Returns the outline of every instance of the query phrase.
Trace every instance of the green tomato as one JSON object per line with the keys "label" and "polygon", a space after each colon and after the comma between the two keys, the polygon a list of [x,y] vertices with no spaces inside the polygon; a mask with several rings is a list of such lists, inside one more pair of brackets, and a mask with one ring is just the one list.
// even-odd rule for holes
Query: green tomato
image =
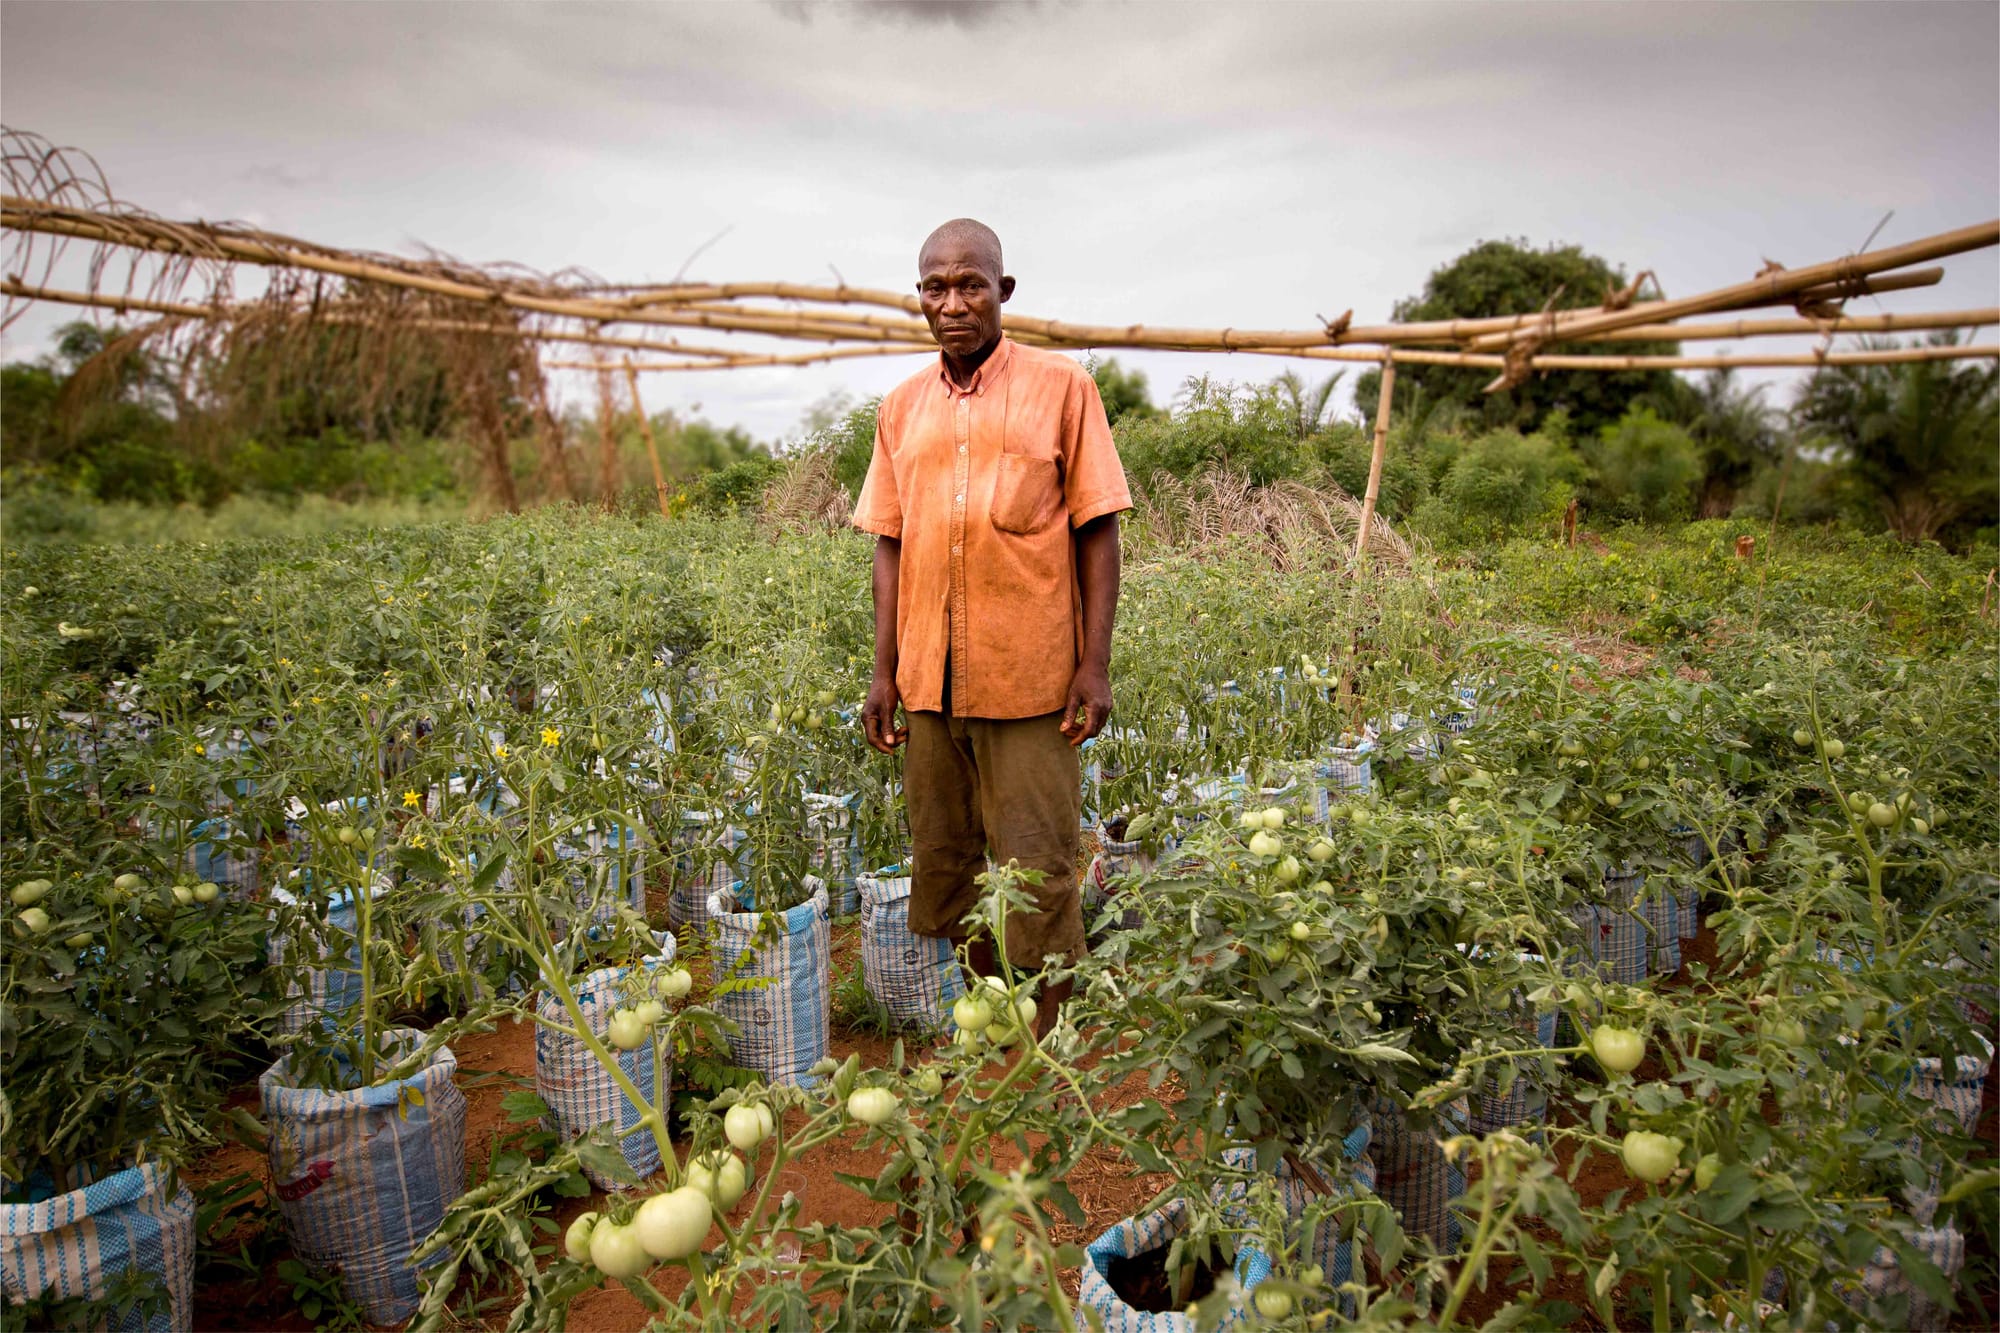
{"label": "green tomato", "polygon": [[1261,812],[1245,810],[1238,815],[1238,826],[1245,830],[1257,830],[1262,828]]}
{"label": "green tomato", "polygon": [[192,895],[195,902],[206,905],[214,902],[220,895],[220,887],[213,882],[205,881],[192,888]]}
{"label": "green tomato", "polygon": [[1633,767],[1635,771],[1643,773],[1649,770],[1652,762],[1649,756],[1642,754],[1633,759]]}
{"label": "green tomato", "polygon": [[1894,807],[1884,802],[1877,801],[1870,804],[1867,809],[1867,818],[1870,824],[1878,828],[1886,828],[1896,821],[1897,813]]}
{"label": "green tomato", "polygon": [[1314,1263],[1309,1263],[1300,1269],[1296,1275],[1297,1280],[1300,1284],[1309,1288],[1316,1287],[1322,1284],[1324,1280],[1324,1271],[1321,1265]]}
{"label": "green tomato", "polygon": [[899,1104],[898,1100],[892,1092],[885,1088],[873,1087],[858,1089],[849,1096],[846,1108],[850,1117],[865,1125],[878,1126],[888,1121],[894,1114]]}
{"label": "green tomato", "polygon": [[180,883],[176,883],[171,886],[171,893],[176,905],[184,907],[190,905],[194,900],[193,890],[190,886]]}
{"label": "green tomato", "polygon": [[1284,849],[1283,841],[1273,833],[1260,830],[1251,836],[1248,843],[1248,849],[1252,855],[1269,858],[1275,858],[1281,855]]}
{"label": "green tomato", "polygon": [[687,1183],[710,1197],[718,1209],[725,1212],[735,1207],[747,1189],[749,1178],[744,1160],[733,1153],[717,1151],[694,1159],[688,1164]]}
{"label": "green tomato", "polygon": [[967,994],[960,996],[954,1003],[952,1011],[953,1022],[960,1031],[977,1034],[987,1028],[992,1023],[993,1013],[990,1004],[982,997]]}
{"label": "green tomato", "polygon": [[[712,1221],[712,1204],[707,1192],[689,1183],[667,1193],[653,1195],[640,1205],[631,1227],[642,1254],[657,1260],[681,1260],[694,1253],[708,1234]],[[593,1236],[592,1254],[596,1260],[596,1240]]]}
{"label": "green tomato", "polygon": [[123,893],[133,893],[145,887],[145,881],[142,876],[135,873],[127,872],[116,877],[113,882],[113,888]]}
{"label": "green tomato", "polygon": [[1610,792],[1605,795],[1604,802],[1607,807],[1613,809],[1617,809],[1622,805],[1623,799],[1622,793],[1614,792]]}
{"label": "green tomato", "polygon": [[1800,727],[1791,734],[1796,745],[1802,748],[1810,748],[1813,743],[1813,734],[1808,728]]}
{"label": "green tomato", "polygon": [[925,1065],[912,1076],[912,1083],[919,1093],[928,1097],[935,1097],[941,1093],[943,1084],[941,1072],[933,1065]]}
{"label": "green tomato", "polygon": [[603,1219],[592,1227],[588,1235],[588,1251],[592,1263],[604,1274],[615,1279],[637,1278],[651,1267],[652,1260],[643,1244],[637,1223],[621,1225]]}
{"label": "green tomato", "polygon": [[835,701],[834,691],[822,689],[815,693],[814,700],[816,705],[823,708],[831,706]]}
{"label": "green tomato", "polygon": [[64,940],[65,946],[74,949],[81,949],[89,946],[93,938],[91,932],[81,932],[68,937]]}
{"label": "green tomato", "polygon": [[1286,812],[1281,808],[1275,806],[1264,809],[1259,816],[1261,826],[1265,829],[1275,831],[1282,828],[1286,820]]}
{"label": "green tomato", "polygon": [[1640,1180],[1652,1183],[1662,1181],[1678,1167],[1682,1140],[1651,1131],[1636,1130],[1626,1133],[1622,1144],[1621,1155],[1628,1173]]}
{"label": "green tomato", "polygon": [[1290,937],[1295,941],[1304,942],[1310,940],[1312,932],[1311,928],[1305,921],[1294,921],[1289,928]]}
{"label": "green tomato", "polygon": [[761,1104],[738,1103],[725,1112],[723,1124],[725,1136],[733,1147],[745,1152],[753,1151],[773,1132],[775,1125],[770,1108]]}
{"label": "green tomato", "polygon": [[655,992],[663,998],[671,1000],[684,998],[690,993],[692,985],[692,975],[686,968],[674,968],[655,975]]}
{"label": "green tomato", "polygon": [[1837,761],[1843,758],[1845,753],[1845,747],[1843,742],[1836,738],[1830,738],[1824,742],[1823,752],[1829,760]]}
{"label": "green tomato", "polygon": [[1558,752],[1561,756],[1572,758],[1581,756],[1585,753],[1585,748],[1582,743],[1573,739],[1565,739],[1558,744]]}
{"label": "green tomato", "polygon": [[1286,855],[1273,869],[1274,877],[1281,883],[1293,883],[1300,879],[1303,871],[1297,857]]}
{"label": "green tomato", "polygon": [[613,1012],[609,1021],[607,1036],[609,1043],[615,1048],[621,1050],[634,1050],[647,1043],[650,1034],[648,1026],[634,1009],[620,1008]]}
{"label": "green tomato", "polygon": [[641,1021],[649,1027],[656,1025],[663,1020],[666,1014],[665,1004],[656,999],[649,999],[639,1003],[634,1010]]}
{"label": "green tomato", "polygon": [[1266,1320],[1277,1321],[1285,1318],[1292,1312],[1293,1300],[1288,1293],[1269,1285],[1260,1285],[1254,1294],[1254,1304],[1259,1315]]}
{"label": "green tomato", "polygon": [[1322,838],[1314,841],[1306,850],[1307,857],[1316,863],[1323,864],[1331,860],[1335,854],[1335,847],[1327,840]]}
{"label": "green tomato", "polygon": [[588,1211],[575,1218],[564,1233],[564,1252],[571,1260],[580,1264],[590,1262],[589,1247],[590,1236],[601,1216],[595,1211]]}
{"label": "green tomato", "polygon": [[46,931],[51,923],[51,919],[45,910],[37,906],[31,906],[18,914],[17,920],[22,933],[26,935],[38,935]]}
{"label": "green tomato", "polygon": [[1284,941],[1273,941],[1264,947],[1263,954],[1269,964],[1276,966],[1282,963],[1289,953],[1288,946]]}
{"label": "green tomato", "polygon": [[1865,793],[1855,791],[1848,794],[1846,798],[1847,809],[1856,816],[1862,816],[1866,814],[1871,804],[1871,798]]}
{"label": "green tomato", "polygon": [[351,826],[341,826],[336,833],[336,838],[343,846],[353,846],[361,839],[358,830]]}
{"label": "green tomato", "polygon": [[1640,1064],[1645,1055],[1645,1039],[1635,1030],[1601,1025],[1591,1034],[1591,1052],[1606,1070],[1617,1073],[1628,1073]]}
{"label": "green tomato", "polygon": [[1910,821],[1912,830],[1919,836],[1927,835],[1930,831],[1930,824],[1923,818],[1913,816]]}
{"label": "green tomato", "polygon": [[1697,1190],[1706,1190],[1712,1185],[1719,1174],[1723,1163],[1719,1154],[1712,1152],[1703,1155],[1697,1162],[1693,1175],[1693,1182]]}
{"label": "green tomato", "polygon": [[44,879],[36,879],[22,882],[11,891],[11,900],[16,907],[29,907],[40,901],[53,889],[52,881]]}
{"label": "green tomato", "polygon": [[1328,880],[1320,879],[1312,882],[1308,887],[1309,892],[1321,894],[1332,892],[1332,886]]}

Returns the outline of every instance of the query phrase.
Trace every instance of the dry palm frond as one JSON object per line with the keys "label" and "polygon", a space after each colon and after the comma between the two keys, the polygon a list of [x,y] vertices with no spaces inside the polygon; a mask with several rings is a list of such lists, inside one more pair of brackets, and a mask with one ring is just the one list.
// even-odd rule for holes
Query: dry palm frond
{"label": "dry palm frond", "polygon": [[783,531],[836,530],[846,526],[852,514],[852,501],[835,474],[834,459],[830,451],[816,448],[796,455],[764,491],[760,512],[763,523]]}
{"label": "dry palm frond", "polygon": [[[1335,485],[1314,486],[1290,479],[1259,488],[1245,474],[1223,467],[1212,467],[1192,480],[1158,473],[1135,502],[1141,524],[1152,539],[1171,550],[1194,551],[1232,541],[1248,541],[1266,553],[1279,568],[1300,568],[1323,562],[1330,551],[1344,554],[1354,547],[1362,505]],[[1412,553],[1409,544],[1378,514],[1373,522],[1369,556],[1395,574],[1409,573]]]}

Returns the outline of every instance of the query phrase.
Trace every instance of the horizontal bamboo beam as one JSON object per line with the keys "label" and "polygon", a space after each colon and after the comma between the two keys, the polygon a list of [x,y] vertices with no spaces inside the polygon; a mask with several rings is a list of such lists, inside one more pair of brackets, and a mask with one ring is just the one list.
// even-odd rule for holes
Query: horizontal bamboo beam
{"label": "horizontal bamboo beam", "polygon": [[1817,336],[1933,330],[2000,324],[2000,307],[1910,314],[1848,315],[1825,319],[1799,318],[1770,318],[1683,324],[1671,323],[1640,325],[1606,334],[1592,342],[1727,340],[1775,336]]}
{"label": "horizontal bamboo beam", "polygon": [[[1529,369],[1596,371],[1675,369],[1778,368],[1901,364],[1917,362],[2000,358],[2000,345],[1971,345],[1796,354],[1735,354],[1708,356],[1537,354]],[[662,372],[731,369],[741,366],[796,365],[851,357],[935,353],[935,347],[909,345],[900,347],[868,346],[798,354],[746,355],[728,362],[709,363],[696,361],[633,363],[635,372]],[[1393,355],[1398,363],[1492,369],[1504,367],[1504,354],[1396,348]],[[1380,364],[1383,352],[1352,348],[1245,348],[1242,354],[1351,363]],[[599,363],[583,361],[547,361],[544,366],[551,369],[599,369]]]}
{"label": "horizontal bamboo beam", "polygon": [[1488,334],[1471,341],[1472,350],[1490,350],[1530,338],[1548,342],[1570,342],[1644,323],[1654,323],[1757,303],[1769,304],[1827,284],[1839,284],[1879,273],[2000,244],[2000,220],[1993,220],[1896,246],[1797,269],[1774,271],[1740,284],[1681,299],[1649,304],[1648,310],[1597,311],[1551,318],[1541,323],[1502,334]]}

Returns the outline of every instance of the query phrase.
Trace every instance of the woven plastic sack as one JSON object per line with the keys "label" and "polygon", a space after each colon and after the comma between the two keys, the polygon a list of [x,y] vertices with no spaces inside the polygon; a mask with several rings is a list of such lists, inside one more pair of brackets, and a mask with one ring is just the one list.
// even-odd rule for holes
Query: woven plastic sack
{"label": "woven plastic sack", "polygon": [[1462,1235],[1461,1219],[1452,1206],[1465,1192],[1466,1184],[1461,1168],[1446,1160],[1438,1140],[1465,1131],[1469,1117],[1467,1102],[1462,1098],[1439,1110],[1434,1128],[1416,1131],[1401,1108],[1384,1096],[1373,1105],[1373,1138],[1370,1149],[1376,1167],[1376,1194],[1400,1215],[1403,1229],[1410,1236],[1424,1235],[1443,1252],[1455,1252]]}
{"label": "woven plastic sack", "polygon": [[861,851],[853,817],[859,797],[855,794],[835,795],[809,792],[803,796],[807,809],[808,860],[810,871],[827,885],[833,914],[839,917],[850,916],[861,910],[858,882],[861,868]]}
{"label": "woven plastic sack", "polygon": [[1578,964],[1581,971],[1594,973],[1604,980],[1626,984],[1638,984],[1646,977],[1650,949],[1650,938],[1644,920],[1631,910],[1588,905],[1570,908],[1570,914],[1582,931]]}
{"label": "woven plastic sack", "polygon": [[[1858,1306],[1869,1300],[1878,1301],[1900,1295],[1908,1298],[1907,1315],[1897,1327],[1915,1333],[1944,1333],[1950,1325],[1949,1314],[1938,1302],[1920,1292],[1909,1280],[1895,1251],[1885,1246],[1878,1249],[1862,1272],[1861,1288],[1849,1297]],[[1931,1261],[1948,1281],[1956,1278],[1964,1264],[1966,1244],[1964,1235],[1952,1227],[1917,1230],[1907,1237],[1911,1246]]]}
{"label": "woven plastic sack", "polygon": [[[287,995],[288,1003],[280,1018],[281,1031],[289,1034],[318,1023],[339,1021],[359,1005],[362,991],[358,957],[358,915],[353,890],[340,890],[331,898],[321,930],[306,925],[294,939],[274,927],[267,943],[267,958],[272,968],[284,968],[294,947],[309,950],[314,961],[325,962],[339,955],[340,965],[307,967],[300,976],[290,979]],[[273,904],[302,907],[302,901],[287,889],[277,888],[270,893]],[[378,902],[390,891],[386,882],[376,882],[371,893]]]}
{"label": "woven plastic sack", "polygon": [[[1101,825],[1098,831],[1100,850],[1092,859],[1080,883],[1082,910],[1091,948],[1099,945],[1114,929],[1131,930],[1141,925],[1141,914],[1134,897],[1122,881],[1129,874],[1149,872],[1155,868],[1155,859],[1138,840],[1122,841],[1112,838]],[[1114,922],[1104,920],[1104,911],[1121,897],[1125,899],[1124,909]]]}
{"label": "woven plastic sack", "polygon": [[[1147,1313],[1127,1304],[1110,1284],[1109,1273],[1114,1260],[1125,1259],[1166,1247],[1187,1230],[1187,1202],[1174,1199],[1144,1217],[1123,1219],[1087,1245],[1080,1278],[1079,1304],[1095,1314],[1105,1333],[1195,1333],[1196,1322],[1181,1312]],[[1244,1299],[1272,1273],[1270,1260],[1259,1247],[1246,1243],[1238,1248],[1234,1271],[1239,1289],[1236,1306],[1222,1319],[1220,1328],[1237,1327],[1249,1318]]]}
{"label": "woven plastic sack", "polygon": [[[831,953],[828,899],[824,886],[816,886],[810,899],[780,914],[740,911],[734,890],[712,895],[707,906],[717,937],[717,972],[727,980],[763,980],[768,983],[716,994],[712,1006],[715,1012],[738,1025],[729,1042],[733,1061],[769,1082],[809,1086],[815,1081],[806,1072],[830,1051],[830,975]],[[776,923],[775,937],[759,930],[766,920]]]}
{"label": "woven plastic sack", "polygon": [[103,1297],[111,1278],[133,1270],[158,1275],[169,1297],[169,1310],[152,1318],[131,1317],[111,1327],[114,1333],[186,1333],[192,1327],[196,1200],[189,1188],[178,1183],[170,1197],[166,1169],[148,1162],[41,1201],[0,1206],[0,1296],[10,1305],[49,1296],[60,1299]]}
{"label": "woven plastic sack", "polygon": [[[439,1048],[427,1066],[404,1080],[340,1092],[292,1086],[289,1057],[279,1060],[260,1079],[263,1112],[270,1129],[270,1171],[294,1253],[307,1263],[339,1272],[345,1297],[360,1306],[371,1324],[401,1324],[415,1313],[423,1293],[411,1253],[441,1222],[448,1206],[464,1191],[466,1100],[455,1084],[456,1060],[448,1048]],[[383,1035],[388,1053],[422,1040],[421,1032],[394,1028]]]}
{"label": "woven plastic sack", "polygon": [[1672,892],[1661,890],[1645,895],[1639,913],[1648,932],[1647,948],[1651,972],[1670,977],[1679,972],[1681,965],[1680,901]]}
{"label": "woven plastic sack", "polygon": [[[1350,1280],[1352,1274],[1352,1247],[1341,1240],[1339,1218],[1323,1218],[1306,1245],[1299,1245],[1295,1236],[1285,1237],[1302,1263],[1320,1264],[1330,1285],[1337,1286]],[[1351,1196],[1357,1189],[1374,1190],[1377,1176],[1369,1151],[1372,1138],[1371,1125],[1361,1124],[1348,1134],[1342,1145],[1342,1156],[1354,1167],[1346,1182],[1334,1186],[1332,1198]],[[1309,1206],[1325,1197],[1295,1173],[1289,1162],[1280,1160],[1271,1174],[1281,1203],[1290,1222],[1300,1224]],[[1246,1225],[1251,1221],[1246,1203],[1252,1187],[1241,1180],[1217,1189],[1217,1198],[1235,1224]],[[1223,1163],[1243,1172],[1255,1169],[1255,1152],[1250,1148],[1227,1149],[1222,1156]]]}
{"label": "woven plastic sack", "polygon": [[682,851],[675,861],[674,885],[668,904],[669,926],[679,935],[701,938],[711,931],[709,901],[714,895],[733,891],[746,877],[754,861],[747,831],[725,823],[721,816],[709,812],[691,811],[683,813],[683,840],[697,844]]}
{"label": "woven plastic sack", "polygon": [[589,921],[600,925],[615,920],[621,904],[643,914],[646,855],[640,828],[620,825],[607,828],[586,828],[557,840],[554,854],[563,867],[572,898],[579,908],[589,907]]}
{"label": "woven plastic sack", "polygon": [[[623,1132],[638,1126],[643,1115],[581,1039],[539,1023],[535,1035],[535,1075],[537,1092],[549,1106],[555,1129],[568,1141],[601,1125],[614,1124]],[[624,1002],[620,986],[631,969],[620,966],[596,969],[577,980],[573,990],[591,1032],[600,1039],[607,1037],[612,1013]],[[671,1091],[671,1071],[664,1056],[656,1066],[669,1087],[658,1088],[652,1043],[617,1055],[621,1070],[649,1101],[656,1102]],[[661,1168],[662,1162],[656,1139],[651,1133],[625,1133],[619,1143],[626,1162],[642,1180]],[[548,1022],[569,1025],[572,1017],[554,995],[545,993],[537,1003],[537,1014]],[[646,971],[671,965],[677,951],[674,936],[664,935],[661,954],[641,964]],[[585,1165],[585,1175],[602,1190],[619,1190],[628,1185]]]}
{"label": "woven plastic sack", "polygon": [[[1546,1109],[1544,1090],[1540,1089],[1532,1072],[1522,1068],[1505,1094],[1500,1092],[1498,1076],[1490,1075],[1482,1082],[1480,1095],[1470,1101],[1469,1128],[1475,1133],[1483,1135],[1523,1124]],[[1559,1010],[1551,1008],[1539,1013],[1529,1012],[1524,1007],[1521,1016],[1522,1031],[1541,1048],[1556,1046]],[[1544,961],[1541,955],[1523,952],[1517,956],[1522,963],[1538,964]],[[1515,1003],[1525,1006],[1525,998],[1516,990]]]}
{"label": "woven plastic sack", "polygon": [[868,994],[887,1011],[894,1026],[928,1032],[945,1031],[951,1004],[964,992],[962,975],[950,940],[915,935],[907,926],[912,880],[895,866],[859,877],[863,978]]}
{"label": "woven plastic sack", "polygon": [[[1679,839],[1680,854],[1696,872],[1702,871],[1710,859],[1707,844],[1700,833],[1686,826],[1677,826],[1669,831],[1669,836]],[[1701,893],[1699,886],[1692,883],[1680,894],[1678,922],[1680,936],[1683,940],[1695,938],[1699,931],[1700,916],[1699,905]]]}
{"label": "woven plastic sack", "polygon": [[1329,823],[1333,808],[1354,796],[1367,795],[1373,788],[1372,759],[1375,744],[1372,735],[1365,735],[1352,746],[1329,745],[1314,767],[1314,817],[1322,824]]}

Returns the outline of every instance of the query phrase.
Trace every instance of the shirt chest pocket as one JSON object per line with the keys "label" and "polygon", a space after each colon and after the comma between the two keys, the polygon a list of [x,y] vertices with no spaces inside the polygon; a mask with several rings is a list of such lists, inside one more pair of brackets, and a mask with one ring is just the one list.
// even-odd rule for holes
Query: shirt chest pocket
{"label": "shirt chest pocket", "polygon": [[1002,454],[998,460],[991,511],[992,524],[1000,530],[1023,534],[1039,532],[1061,516],[1062,494],[1059,468],[1054,461],[1028,455]]}

